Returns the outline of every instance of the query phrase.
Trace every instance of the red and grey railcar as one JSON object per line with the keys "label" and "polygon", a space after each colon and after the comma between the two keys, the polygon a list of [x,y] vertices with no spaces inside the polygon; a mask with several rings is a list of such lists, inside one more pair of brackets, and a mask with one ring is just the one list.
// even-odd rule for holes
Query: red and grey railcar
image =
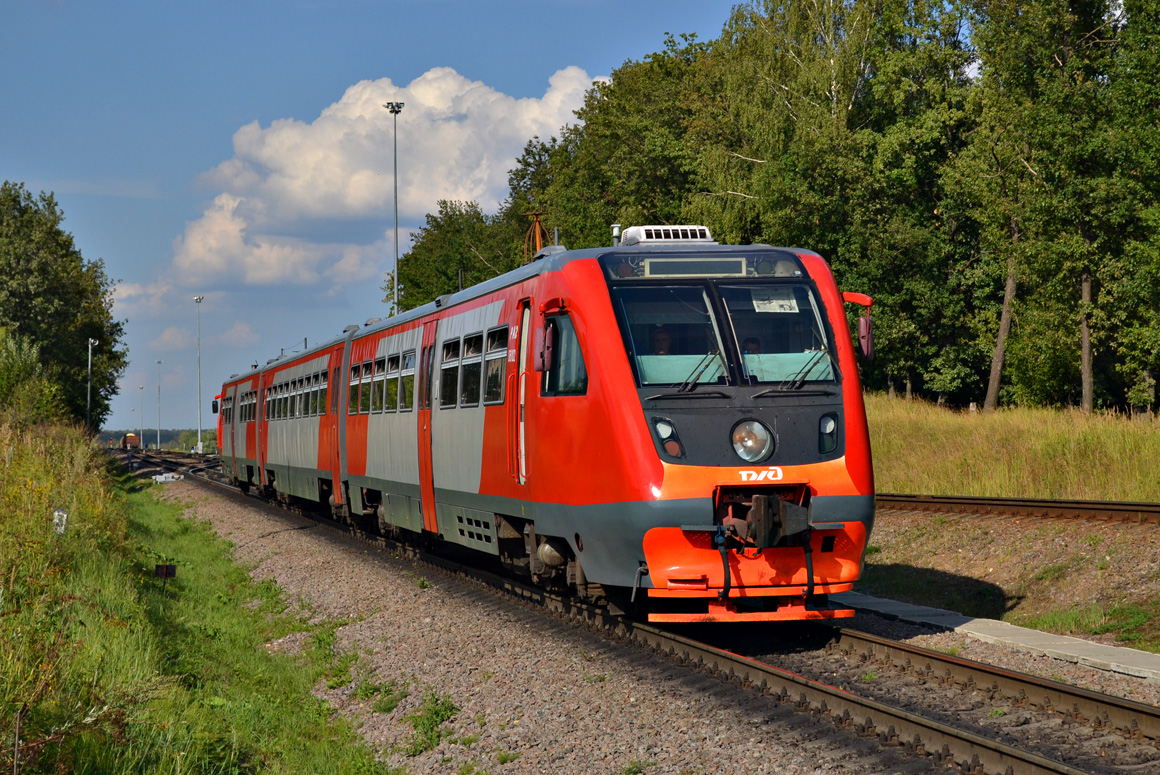
{"label": "red and grey railcar", "polygon": [[[874,514],[873,474],[861,388],[844,302],[870,306],[869,296],[840,292],[824,259],[807,249],[717,245],[703,227],[633,227],[615,247],[569,251],[556,247],[520,269],[398,316],[348,328],[339,339],[233,377],[223,385],[220,430],[223,471],[238,484],[276,497],[329,504],[336,516],[368,522],[387,534],[413,534],[494,555],[511,571],[619,604],[645,605],[652,621],[725,621],[832,618],[853,614],[828,602],[827,595],[849,590],[859,575]],[[869,339],[867,317],[860,338]]]}

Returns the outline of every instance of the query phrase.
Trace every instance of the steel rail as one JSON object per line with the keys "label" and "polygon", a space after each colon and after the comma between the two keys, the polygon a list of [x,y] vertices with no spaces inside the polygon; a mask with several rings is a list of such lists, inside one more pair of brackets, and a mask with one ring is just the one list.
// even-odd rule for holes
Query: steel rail
{"label": "steel rail", "polygon": [[[1087,771],[1061,762],[805,677],[741,655],[610,613],[607,609],[574,600],[378,536],[372,536],[319,515],[302,514],[335,531],[364,542],[401,552],[407,557],[538,606],[562,618],[584,622],[708,671],[720,678],[760,692],[868,737],[875,736],[883,746],[903,746],[918,756],[928,756],[968,773],[1050,775],[1084,775]],[[836,628],[831,647],[849,653],[859,652],[919,674],[956,683],[1059,712],[1131,735],[1160,739],[1160,711],[1149,706],[903,644],[864,633]],[[209,484],[257,503],[275,505],[208,477],[192,473],[191,480]],[[174,470],[182,468],[170,460],[138,454]]]}
{"label": "steel rail", "polygon": [[1087,501],[925,495],[880,493],[875,496],[876,508],[882,509],[994,515],[1001,516],[1028,516],[1050,518],[1073,518],[1160,524],[1160,503]]}
{"label": "steel rail", "polygon": [[936,652],[862,632],[835,627],[835,635],[826,648],[850,655],[861,655],[880,664],[888,664],[917,676],[952,682],[960,686],[990,693],[993,697],[1033,706],[1045,711],[1053,711],[1100,728],[1112,729],[1127,736],[1160,740],[1160,708],[1063,683]]}

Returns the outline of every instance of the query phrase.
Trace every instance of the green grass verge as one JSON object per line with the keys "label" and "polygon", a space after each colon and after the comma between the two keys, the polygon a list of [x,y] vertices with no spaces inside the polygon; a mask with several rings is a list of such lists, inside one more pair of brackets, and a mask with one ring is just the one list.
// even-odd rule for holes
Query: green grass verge
{"label": "green grass verge", "polygon": [[[116,477],[80,431],[67,428],[24,428],[0,420],[0,673],[0,769],[29,773],[374,773],[387,771],[310,690],[339,661],[332,650],[309,649],[301,656],[270,653],[264,644],[308,626],[286,610],[275,585],[255,582],[230,559],[229,547],[204,525],[181,517],[179,508],[156,501],[156,488]],[[177,577],[165,580],[152,576],[155,563],[176,563]],[[53,509],[62,508],[70,515],[62,533],[53,528]]]}

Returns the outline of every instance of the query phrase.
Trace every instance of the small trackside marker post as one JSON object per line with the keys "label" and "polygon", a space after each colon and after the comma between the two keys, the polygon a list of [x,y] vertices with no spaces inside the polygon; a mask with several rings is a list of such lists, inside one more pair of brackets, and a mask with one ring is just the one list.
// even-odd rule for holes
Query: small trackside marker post
{"label": "small trackside marker post", "polygon": [[156,564],[154,573],[155,577],[163,578],[163,594],[166,586],[167,579],[171,577],[176,577],[176,564]]}

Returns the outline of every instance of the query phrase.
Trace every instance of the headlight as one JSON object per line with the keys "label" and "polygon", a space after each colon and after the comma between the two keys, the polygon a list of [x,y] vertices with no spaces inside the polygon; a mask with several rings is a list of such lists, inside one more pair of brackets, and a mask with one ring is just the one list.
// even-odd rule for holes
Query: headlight
{"label": "headlight", "polygon": [[774,445],[773,435],[765,425],[755,420],[747,420],[735,426],[732,432],[732,443],[737,454],[744,460],[748,462],[757,462],[764,459],[772,452]]}

